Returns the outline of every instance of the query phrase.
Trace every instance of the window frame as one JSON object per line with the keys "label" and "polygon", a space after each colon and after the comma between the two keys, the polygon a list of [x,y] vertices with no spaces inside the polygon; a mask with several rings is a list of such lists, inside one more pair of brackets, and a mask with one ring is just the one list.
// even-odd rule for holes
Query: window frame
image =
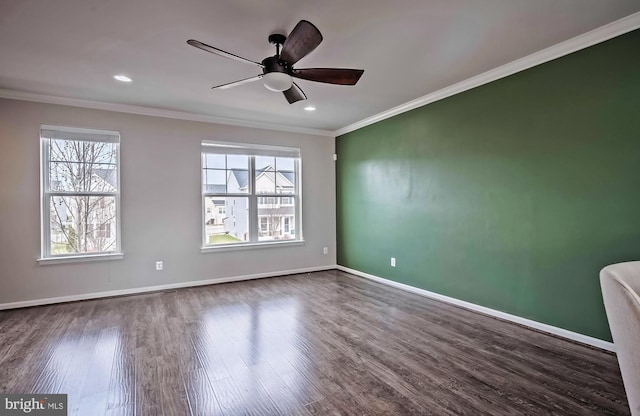
{"label": "window frame", "polygon": [[[299,148],[289,147],[203,140],[201,143],[200,166],[201,214],[200,222],[201,232],[201,253],[268,246],[291,245],[299,245],[304,244],[302,228],[302,154]],[[218,244],[209,244],[207,240],[206,225],[206,199],[211,197],[232,198],[236,197],[248,199],[248,236],[249,240],[236,243]],[[225,193],[205,192],[203,173],[205,169],[205,158],[207,153],[244,155],[248,156],[248,193]],[[283,198],[288,196],[293,203],[286,206],[294,205],[294,211],[293,220],[296,225],[296,230],[294,238],[282,240],[259,241],[260,231],[260,222],[258,207],[260,198]],[[256,193],[256,168],[255,159],[260,156],[277,157],[286,157],[294,159],[294,193],[290,194],[276,193],[277,189],[272,193]]]}
{"label": "window frame", "polygon": [[[118,131],[71,127],[65,126],[40,125],[40,218],[41,246],[39,262],[44,264],[51,263],[86,261],[112,259],[123,259],[121,240],[121,168],[120,135]],[[51,199],[57,197],[113,197],[115,202],[115,248],[110,251],[104,251],[57,254],[51,253]],[[51,190],[49,174],[51,163],[49,144],[51,139],[108,143],[113,143],[115,147],[115,159],[117,183],[116,192],[68,191],[55,191]],[[46,131],[54,132],[61,137],[46,137],[52,134],[43,134]]]}

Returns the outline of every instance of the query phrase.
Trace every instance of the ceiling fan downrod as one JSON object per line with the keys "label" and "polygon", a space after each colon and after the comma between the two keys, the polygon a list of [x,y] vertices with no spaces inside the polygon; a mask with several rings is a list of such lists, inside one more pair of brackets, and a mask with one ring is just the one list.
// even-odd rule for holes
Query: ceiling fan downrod
{"label": "ceiling fan downrod", "polygon": [[280,49],[281,45],[283,45],[286,39],[285,35],[279,34],[273,34],[269,35],[268,40],[271,44],[275,44],[276,48],[276,55],[279,59],[280,53]]}

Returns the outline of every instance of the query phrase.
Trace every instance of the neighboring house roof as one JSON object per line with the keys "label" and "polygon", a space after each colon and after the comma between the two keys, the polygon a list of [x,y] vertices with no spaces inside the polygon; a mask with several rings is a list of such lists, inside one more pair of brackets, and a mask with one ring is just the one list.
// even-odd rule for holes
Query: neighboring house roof
{"label": "neighboring house roof", "polygon": [[[114,169],[99,169],[93,168],[91,171],[92,176],[98,179],[113,189],[117,189],[118,184],[117,181],[117,171]],[[63,181],[55,179],[51,179],[50,184],[50,188],[53,190],[57,190],[63,185]],[[95,184],[95,182],[92,186],[92,190],[101,190],[94,187],[98,184]]]}
{"label": "neighboring house roof", "polygon": [[226,186],[224,185],[220,185],[204,184],[204,189],[206,193],[217,193],[222,194],[226,193]]}
{"label": "neighboring house roof", "polygon": [[248,171],[244,170],[232,170],[233,175],[234,175],[240,189],[246,188],[248,185]]}
{"label": "neighboring house roof", "polygon": [[295,173],[293,172],[281,172],[283,171],[279,172],[288,179],[292,184],[292,186],[295,182]]}
{"label": "neighboring house roof", "polygon": [[[235,179],[238,189],[241,190],[248,188],[249,178],[249,172],[246,170],[241,170],[231,169],[232,177],[229,179]],[[282,188],[294,188],[295,178],[295,172],[284,172],[278,171],[277,174],[277,185]],[[228,192],[232,193],[232,190],[228,190],[226,186],[217,184],[213,185],[207,184],[203,186],[206,193],[213,193],[224,194]],[[259,177],[263,175],[267,177],[272,181],[274,181],[274,176],[276,173],[271,165],[263,169],[257,171]],[[232,189],[234,184],[230,183],[229,185]]]}
{"label": "neighboring house roof", "polygon": [[276,183],[277,186],[281,188],[294,188],[295,178],[295,173],[287,171],[275,171],[272,165],[268,165],[265,169],[257,170],[258,174],[257,180],[262,176],[267,178]]}
{"label": "neighboring house roof", "polygon": [[93,168],[92,173],[97,176],[104,181],[114,188],[117,188],[118,184],[117,183],[117,169],[107,169]]}
{"label": "neighboring house roof", "polygon": [[204,184],[204,191],[207,193],[213,193],[224,194],[228,192],[233,193],[234,192],[233,187],[237,186],[239,190],[248,187],[248,171],[244,170],[231,170],[234,179],[237,185],[230,182],[228,186],[232,189],[227,189],[227,185],[217,184]]}

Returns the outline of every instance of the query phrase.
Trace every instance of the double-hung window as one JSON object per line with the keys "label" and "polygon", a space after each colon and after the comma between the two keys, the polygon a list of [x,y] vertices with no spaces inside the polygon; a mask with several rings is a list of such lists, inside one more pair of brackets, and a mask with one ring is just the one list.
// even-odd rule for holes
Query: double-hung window
{"label": "double-hung window", "polygon": [[246,144],[213,142],[204,141],[201,148],[202,184],[202,206],[203,248],[231,245],[245,245],[302,241],[301,222],[300,169],[301,161],[300,149],[296,148]]}
{"label": "double-hung window", "polygon": [[42,195],[41,219],[42,227],[42,259],[112,254],[120,252],[120,229],[119,142],[119,132],[50,126],[41,126],[41,173]]}

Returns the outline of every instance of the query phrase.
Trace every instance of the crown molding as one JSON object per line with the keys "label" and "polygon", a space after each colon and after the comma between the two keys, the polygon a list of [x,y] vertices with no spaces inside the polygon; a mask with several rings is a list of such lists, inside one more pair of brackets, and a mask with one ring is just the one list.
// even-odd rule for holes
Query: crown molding
{"label": "crown molding", "polygon": [[333,133],[336,137],[389,118],[460,93],[558,58],[562,57],[640,28],[640,11],[570,39],[490,70],[457,83],[382,112],[336,130]]}
{"label": "crown molding", "polygon": [[161,109],[150,107],[126,104],[112,103],[64,97],[53,96],[5,89],[0,89],[0,98],[36,102],[94,109],[116,112],[174,119],[209,123],[278,131],[285,132],[298,133],[331,137],[335,137],[332,131],[327,130],[299,127],[277,124],[211,116],[172,110]]}
{"label": "crown molding", "polygon": [[333,137],[339,136],[403,113],[463,92],[572,53],[589,47],[640,28],[640,11],[560,43],[462,81],[346,126],[334,131],[219,117],[135,105],[112,103],[31,93],[0,88],[0,98],[46,103],[141,115],[252,128]]}

